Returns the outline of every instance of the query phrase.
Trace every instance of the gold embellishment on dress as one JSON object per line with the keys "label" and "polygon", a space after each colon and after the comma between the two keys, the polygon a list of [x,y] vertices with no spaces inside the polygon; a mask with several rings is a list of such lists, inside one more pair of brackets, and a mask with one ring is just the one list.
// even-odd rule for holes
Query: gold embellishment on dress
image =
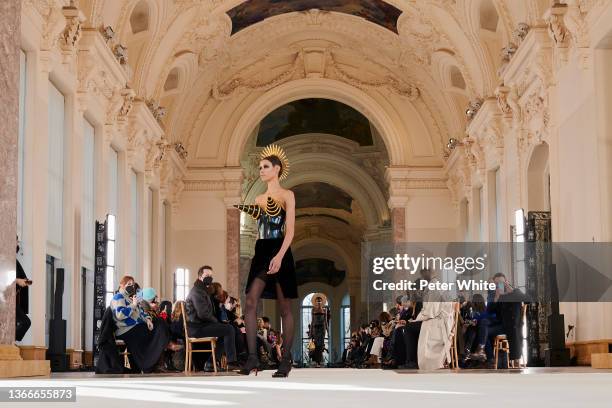
{"label": "gold embellishment on dress", "polygon": [[280,212],[282,208],[272,197],[268,196],[267,199],[266,207],[265,211],[268,215],[273,217],[278,215]]}
{"label": "gold embellishment on dress", "polygon": [[275,144],[271,144],[263,149],[260,155],[260,161],[270,156],[275,156],[279,158],[282,164],[282,173],[279,178],[281,180],[285,179],[288,175],[290,166],[288,159],[283,149],[279,146]]}
{"label": "gold embellishment on dress", "polygon": [[272,197],[268,196],[265,208],[263,208],[258,205],[234,205],[234,207],[250,215],[253,219],[257,220],[261,215],[263,211],[267,215],[273,217],[279,215],[284,208],[275,200]]}
{"label": "gold embellishment on dress", "polygon": [[257,220],[260,217],[261,213],[261,207],[258,205],[234,205],[234,207],[250,215],[253,219]]}

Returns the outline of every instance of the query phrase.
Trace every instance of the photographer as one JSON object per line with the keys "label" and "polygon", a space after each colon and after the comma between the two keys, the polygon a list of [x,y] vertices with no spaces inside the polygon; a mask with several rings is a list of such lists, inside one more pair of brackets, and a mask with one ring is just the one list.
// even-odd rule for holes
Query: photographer
{"label": "photographer", "polygon": [[[27,314],[29,305],[28,290],[28,286],[32,284],[32,281],[28,279],[22,266],[18,259],[16,262],[16,307],[15,322],[16,326],[15,331],[15,341],[21,341],[31,326],[31,322]],[[20,248],[18,238],[17,241],[16,252],[19,253]]]}
{"label": "photographer", "polygon": [[492,278],[496,285],[496,289],[488,292],[487,311],[490,315],[495,315],[496,319],[491,321],[489,326],[487,335],[488,339],[485,349],[489,367],[493,364],[493,342],[496,336],[502,334],[506,334],[510,348],[510,356],[507,356],[512,360],[520,360],[522,352],[521,347],[521,338],[522,322],[521,309],[522,303],[527,300],[526,296],[519,290],[512,287],[503,273],[496,273]]}
{"label": "photographer", "polygon": [[152,319],[139,305],[141,299],[136,296],[136,285],[133,277],[126,275],[121,278],[118,292],[113,297],[110,305],[113,318],[117,327],[115,334],[116,338],[124,341],[138,368],[144,372],[165,372],[161,356],[169,341],[169,336],[167,328],[161,325],[155,326]]}

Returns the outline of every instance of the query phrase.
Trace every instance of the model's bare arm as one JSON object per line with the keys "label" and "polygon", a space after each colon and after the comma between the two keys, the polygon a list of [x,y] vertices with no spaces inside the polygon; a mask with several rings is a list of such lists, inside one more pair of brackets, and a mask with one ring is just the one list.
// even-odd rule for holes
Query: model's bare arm
{"label": "model's bare arm", "polygon": [[285,221],[285,234],[282,246],[276,256],[271,260],[268,273],[273,274],[279,271],[284,255],[290,246],[294,236],[295,222],[295,200],[293,192],[287,189],[283,196],[285,203],[286,218]]}

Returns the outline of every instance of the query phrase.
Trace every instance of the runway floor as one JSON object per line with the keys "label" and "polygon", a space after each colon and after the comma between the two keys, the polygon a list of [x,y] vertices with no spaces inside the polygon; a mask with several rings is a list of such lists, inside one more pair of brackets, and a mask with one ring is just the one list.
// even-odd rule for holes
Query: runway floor
{"label": "runway floor", "polygon": [[97,376],[92,373],[53,374],[50,378],[0,380],[0,387],[54,387],[69,386],[76,387],[77,402],[5,403],[0,402],[0,406],[32,407],[36,406],[89,407],[125,407],[136,408],[200,406],[213,407],[251,407],[283,408],[362,407],[383,408],[399,406],[436,407],[535,407],[612,407],[612,370],[596,370],[586,367],[570,368],[533,368],[521,370],[461,370],[454,372],[443,370],[432,373],[425,373],[415,370],[303,369],[294,369],[287,379],[271,378],[272,371],[260,372],[258,376],[243,377],[235,374],[160,375]]}

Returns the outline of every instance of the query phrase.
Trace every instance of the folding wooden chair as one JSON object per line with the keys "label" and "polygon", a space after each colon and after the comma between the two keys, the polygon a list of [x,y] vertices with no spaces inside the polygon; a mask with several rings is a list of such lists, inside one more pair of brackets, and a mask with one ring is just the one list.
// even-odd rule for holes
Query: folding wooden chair
{"label": "folding wooden chair", "polygon": [[118,349],[121,350],[121,349],[123,350],[118,353],[123,356],[124,362],[124,367],[128,369],[132,369],[131,368],[129,360],[129,357],[128,357],[130,353],[128,352],[126,343],[122,340],[119,340],[115,339],[115,343]]}
{"label": "folding wooden chair", "polygon": [[[185,307],[185,303],[181,303],[181,309],[184,328],[185,342],[185,374],[190,373],[193,364],[192,353],[199,352],[211,352],[212,354],[214,372],[217,373],[216,354],[215,356],[217,337],[203,337],[199,338],[189,337]],[[194,350],[192,345],[201,343],[210,343],[210,349],[202,349]]]}
{"label": "folding wooden chair", "polygon": [[451,336],[450,357],[449,368],[454,369],[458,369],[458,362],[457,339],[457,335],[459,327],[458,327],[460,307],[459,302],[455,306],[454,320],[452,333]]}

